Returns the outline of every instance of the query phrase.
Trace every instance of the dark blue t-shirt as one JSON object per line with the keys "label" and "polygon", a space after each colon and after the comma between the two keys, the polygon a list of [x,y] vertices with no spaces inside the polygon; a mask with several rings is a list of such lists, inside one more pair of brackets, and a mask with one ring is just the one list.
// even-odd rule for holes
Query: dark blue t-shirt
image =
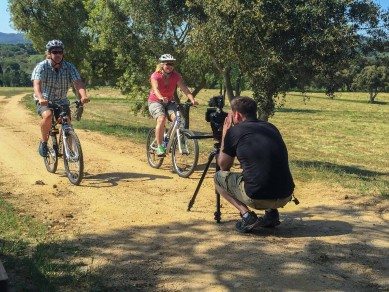
{"label": "dark blue t-shirt", "polygon": [[261,121],[254,119],[249,119],[236,125],[228,130],[225,137],[223,152],[232,157],[236,157],[241,165],[246,194],[253,199],[270,199],[285,198],[291,195],[294,189],[294,182],[289,168],[287,148],[277,128],[269,122]]}

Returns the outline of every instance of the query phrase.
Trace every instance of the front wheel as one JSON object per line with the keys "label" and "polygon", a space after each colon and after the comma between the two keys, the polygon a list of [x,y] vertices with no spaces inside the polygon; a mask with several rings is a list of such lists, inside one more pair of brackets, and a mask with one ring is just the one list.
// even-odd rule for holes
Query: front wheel
{"label": "front wheel", "polygon": [[56,135],[50,135],[47,145],[48,149],[48,152],[46,157],[44,157],[44,162],[47,170],[51,173],[55,173],[57,169],[58,163],[58,147]]}
{"label": "front wheel", "polygon": [[146,142],[146,146],[147,160],[149,165],[154,168],[159,168],[162,164],[164,159],[160,157],[157,156],[156,151],[158,146],[155,137],[155,129],[151,129],[148,134]]}
{"label": "front wheel", "polygon": [[180,130],[180,135],[174,139],[172,149],[172,159],[173,167],[176,173],[181,177],[186,178],[190,176],[193,172],[198,163],[199,151],[198,139],[191,139],[189,137],[194,135],[192,131],[188,130]]}
{"label": "front wheel", "polygon": [[84,163],[82,150],[80,142],[77,136],[74,131],[70,131],[65,133],[63,139],[63,154],[65,171],[70,182],[75,185],[79,185],[83,177]]}

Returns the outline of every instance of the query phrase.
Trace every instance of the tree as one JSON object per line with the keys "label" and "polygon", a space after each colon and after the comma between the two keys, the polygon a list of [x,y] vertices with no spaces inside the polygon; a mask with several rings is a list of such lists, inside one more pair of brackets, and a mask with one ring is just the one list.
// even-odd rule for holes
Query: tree
{"label": "tree", "polygon": [[389,71],[388,67],[384,66],[379,66],[373,65],[371,66],[366,66],[360,73],[356,75],[353,84],[354,89],[361,90],[369,92],[369,102],[374,104],[375,99],[379,92],[389,90]]}
{"label": "tree", "polygon": [[[313,79],[315,75],[325,71],[336,72],[345,67],[346,61],[352,57],[358,42],[357,35],[358,29],[362,24],[371,25],[377,25],[378,7],[369,1],[348,1],[328,0],[324,1],[304,0],[294,1],[290,0],[278,1],[267,0],[259,1],[216,1],[192,0],[191,5],[201,7],[204,12],[204,16],[198,20],[191,35],[199,50],[211,56],[219,70],[226,73],[233,64],[237,64],[240,70],[250,81],[254,97],[259,104],[260,116],[265,119],[274,112],[274,98],[278,93],[286,91],[293,87],[304,89]],[[204,36],[208,36],[206,42],[201,42]]]}
{"label": "tree", "polygon": [[[79,46],[81,40],[87,40],[81,48],[87,50],[83,64],[91,81],[108,84],[115,84],[132,98],[137,106],[143,104],[149,88],[148,79],[160,54],[169,52],[179,58],[178,69],[196,93],[205,85],[210,76],[218,76],[223,82],[230,100],[240,91],[241,79],[253,89],[253,97],[258,103],[261,118],[266,119],[274,112],[276,96],[292,88],[305,89],[317,75],[321,74],[336,81],[336,74],[347,67],[349,61],[355,54],[359,40],[358,35],[360,28],[378,27],[380,14],[378,6],[368,0],[254,0],[250,1],[238,0],[89,0],[50,1],[11,0],[10,7],[15,26],[20,30],[25,31],[36,47],[41,47],[54,31],[50,27],[58,27],[58,19],[62,19],[59,34],[69,45],[70,54],[73,58],[85,56]],[[378,42],[385,39],[379,30],[375,30]]]}
{"label": "tree", "polygon": [[26,0],[9,0],[9,7],[11,14],[11,19],[14,25],[17,29],[26,33],[27,38],[31,40],[36,50],[43,53],[45,50],[45,46],[49,40],[55,39],[59,39],[63,41],[65,46],[66,59],[76,63],[81,63],[85,56],[85,52],[89,50],[89,41],[85,25],[88,16],[83,4],[83,0],[42,0],[38,1]]}

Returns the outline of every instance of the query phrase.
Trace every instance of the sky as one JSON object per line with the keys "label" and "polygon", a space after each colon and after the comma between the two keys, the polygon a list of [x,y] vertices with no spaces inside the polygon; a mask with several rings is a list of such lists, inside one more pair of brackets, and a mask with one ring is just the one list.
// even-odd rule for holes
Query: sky
{"label": "sky", "polygon": [[[15,33],[17,32],[12,26],[10,23],[10,14],[7,7],[8,5],[8,0],[0,0],[0,32],[7,33]],[[377,3],[383,8],[388,9],[389,7],[389,0],[375,0],[373,1]]]}

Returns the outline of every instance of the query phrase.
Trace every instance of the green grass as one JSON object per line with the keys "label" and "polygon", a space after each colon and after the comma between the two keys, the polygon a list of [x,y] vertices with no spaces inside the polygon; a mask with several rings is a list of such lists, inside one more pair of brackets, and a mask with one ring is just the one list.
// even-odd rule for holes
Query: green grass
{"label": "green grass", "polygon": [[[368,194],[389,196],[388,178],[389,158],[387,147],[389,132],[389,124],[385,121],[389,115],[389,93],[380,93],[375,104],[368,103],[368,93],[337,93],[335,99],[330,99],[323,93],[309,93],[304,96],[299,93],[291,92],[286,97],[286,101],[283,107],[277,109],[275,115],[270,118],[270,122],[274,123],[281,131],[288,147],[290,160],[294,176],[297,181],[305,182],[310,181],[321,182],[330,186],[340,185],[359,195],[364,195]],[[108,88],[101,88],[88,91],[93,101],[86,106],[82,120],[74,123],[76,127],[101,132],[107,134],[128,138],[142,145],[146,139],[147,133],[155,124],[154,120],[147,116],[135,115],[131,111],[131,102],[115,90]],[[201,105],[191,109],[190,118],[190,128],[196,133],[211,133],[210,124],[205,121],[205,114],[210,97],[218,94],[218,90],[204,90],[196,97]],[[200,140],[200,153],[205,159],[213,147],[213,140]],[[29,95],[25,97],[27,106],[32,109],[34,106]],[[243,92],[243,95],[250,95],[250,92]],[[229,110],[228,101],[225,110]]]}
{"label": "green grass", "polygon": [[88,258],[92,257],[78,245],[56,239],[49,235],[47,226],[28,216],[21,215],[8,203],[1,198],[7,195],[0,192],[0,257],[5,268],[8,274],[12,273],[10,286],[16,291],[34,290],[41,291],[57,291],[65,289],[69,290],[85,289],[89,290],[95,288],[99,285],[98,275],[93,274],[91,271],[83,269],[87,265],[80,258]]}
{"label": "green grass", "polygon": [[30,93],[31,96],[33,92],[33,89],[29,87],[0,87],[0,97],[3,96],[4,96],[7,98],[9,98],[15,95],[27,92],[31,92]]}
{"label": "green grass", "polygon": [[383,195],[388,196],[388,178],[389,160],[387,146],[389,131],[389,125],[387,121],[389,110],[389,94],[381,93],[378,97],[379,103],[369,105],[366,93],[339,93],[336,99],[332,100],[319,93],[308,94],[309,100],[304,105],[301,94],[288,94],[285,108],[280,109],[271,120],[282,132],[289,148],[289,153],[295,176],[302,181],[314,180],[324,182],[330,185],[338,184],[360,194]]}
{"label": "green grass", "polygon": [[[388,180],[389,158],[387,148],[387,138],[389,134],[389,126],[385,119],[389,113],[389,93],[379,93],[376,104],[368,104],[368,95],[364,93],[337,93],[336,98],[332,99],[327,98],[324,93],[308,93],[305,98],[300,93],[291,93],[286,96],[286,103],[282,108],[278,108],[274,116],[269,119],[280,129],[288,146],[291,165],[295,179],[302,182],[315,181],[333,186],[340,185],[360,195],[383,195],[388,196]],[[141,144],[145,141],[148,130],[154,126],[154,122],[151,118],[133,114],[130,110],[130,101],[115,91],[108,88],[103,88],[89,91],[93,101],[87,105],[83,118],[77,127],[98,131],[123,137],[127,137]],[[202,90],[197,97],[201,105],[191,109],[190,120],[190,128],[194,131],[200,133],[211,133],[210,125],[205,121],[205,114],[209,97],[219,94],[217,90]],[[201,156],[207,157],[213,146],[213,140],[201,140],[200,145]],[[250,96],[250,91],[242,93]],[[227,102],[225,110],[230,110]]]}

